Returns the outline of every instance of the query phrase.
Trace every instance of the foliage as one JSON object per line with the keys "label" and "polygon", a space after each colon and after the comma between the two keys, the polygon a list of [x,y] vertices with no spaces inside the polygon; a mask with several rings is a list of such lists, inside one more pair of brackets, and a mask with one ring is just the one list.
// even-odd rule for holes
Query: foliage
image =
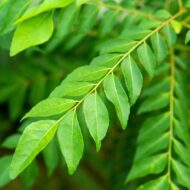
{"label": "foliage", "polygon": [[[40,151],[47,169],[47,176],[52,176],[56,169],[61,165],[67,166],[69,174],[74,174],[73,178],[67,178],[80,182],[81,178],[86,182],[76,187],[70,185],[64,188],[77,189],[108,189],[167,190],[190,189],[190,163],[189,98],[189,50],[190,32],[189,1],[173,0],[150,1],[146,0],[127,1],[73,0],[47,0],[41,1],[33,0],[21,1],[3,0],[0,4],[0,32],[2,63],[0,73],[0,102],[2,106],[0,117],[4,126],[1,143],[2,151],[0,162],[0,183],[2,187],[19,175],[24,189],[30,189],[35,183],[37,177],[42,170],[39,163],[40,158],[36,158]],[[83,163],[91,171],[95,173],[95,179],[88,177],[88,169],[80,170]],[[92,140],[96,143],[96,151],[100,151],[100,158],[94,152]],[[22,125],[17,129],[11,127],[18,123],[21,117]],[[99,179],[107,182],[95,183]],[[19,12],[15,10],[15,6],[20,7]],[[82,162],[77,170],[77,168],[82,158]],[[114,143],[114,139],[121,143]],[[7,155],[6,151],[10,151]]]}

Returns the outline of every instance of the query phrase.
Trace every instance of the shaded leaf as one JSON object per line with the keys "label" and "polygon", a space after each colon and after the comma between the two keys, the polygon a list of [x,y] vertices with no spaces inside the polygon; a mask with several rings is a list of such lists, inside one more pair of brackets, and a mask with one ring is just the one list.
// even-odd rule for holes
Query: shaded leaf
{"label": "shaded leaf", "polygon": [[186,45],[190,40],[190,30],[189,30],[186,35],[185,42]]}
{"label": "shaded leaf", "polygon": [[11,149],[15,149],[17,145],[21,135],[19,134],[14,134],[6,138],[4,142],[2,144],[3,149],[4,148]]}
{"label": "shaded leaf", "polygon": [[170,121],[169,113],[164,113],[159,115],[153,116],[147,119],[143,124],[139,132],[139,135],[137,140],[139,144],[146,140],[148,140],[162,134],[168,129],[169,129],[169,125]]}
{"label": "shaded leaf", "polygon": [[189,158],[190,153],[190,149],[186,148],[182,143],[179,143],[181,142],[175,139],[173,142],[174,146],[174,150],[176,154],[177,154],[184,163],[190,167],[190,156]]}
{"label": "shaded leaf", "polygon": [[137,188],[137,190],[154,190],[152,189],[156,190],[160,190],[162,189],[166,190],[169,190],[169,185],[167,177],[163,176],[165,177],[161,177],[157,179],[155,179],[151,181],[144,184]]}
{"label": "shaded leaf", "polygon": [[167,148],[169,143],[169,137],[168,133],[166,133],[164,134],[155,136],[151,138],[151,136],[147,141],[141,142],[143,143],[138,144],[138,146],[137,150],[135,154],[135,160],[140,160],[146,156],[149,156],[154,154]]}
{"label": "shaded leaf", "polygon": [[47,146],[42,152],[45,164],[47,168],[47,172],[48,176],[51,176],[55,170],[58,164],[59,160],[59,153],[58,144],[55,138],[47,145]]}
{"label": "shaded leaf", "polygon": [[22,183],[25,190],[30,190],[32,186],[33,186],[36,181],[39,174],[38,166],[36,161],[34,160],[29,166],[29,167],[24,170],[21,174],[20,178]]}
{"label": "shaded leaf", "polygon": [[167,164],[167,156],[166,154],[163,154],[159,155],[158,157],[158,155],[146,158],[141,160],[141,161],[134,163],[132,168],[129,173],[127,177],[126,182],[128,182],[134,179],[145,176],[148,174],[157,174],[163,171]]}
{"label": "shaded leaf", "polygon": [[0,187],[2,187],[6,185],[7,183],[11,181],[10,177],[9,176],[9,169],[12,158],[12,156],[3,156],[5,157],[1,157],[0,160],[0,172],[1,170],[0,175]]}
{"label": "shaded leaf", "polygon": [[190,182],[189,179],[190,173],[190,169],[186,167],[184,167],[186,166],[180,163],[180,162],[173,159],[172,162],[172,167],[175,172],[175,173],[177,177],[177,181],[183,186],[187,187],[189,190],[190,186]]}
{"label": "shaded leaf", "polygon": [[164,93],[158,96],[153,96],[143,101],[140,107],[139,108],[138,113],[143,113],[147,112],[161,109],[167,107],[169,104],[169,97],[168,93]]}

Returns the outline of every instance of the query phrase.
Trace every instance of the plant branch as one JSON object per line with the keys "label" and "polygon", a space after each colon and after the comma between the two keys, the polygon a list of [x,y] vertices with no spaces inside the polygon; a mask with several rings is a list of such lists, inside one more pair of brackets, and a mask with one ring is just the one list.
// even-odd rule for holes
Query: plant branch
{"label": "plant branch", "polygon": [[[123,55],[115,65],[111,68],[109,70],[101,80],[87,93],[82,99],[77,102],[75,106],[70,109],[72,110],[76,110],[84,101],[87,97],[95,91],[96,91],[98,87],[102,84],[106,77],[110,74],[122,63],[124,59],[128,56],[142,44],[146,41],[154,34],[162,29],[162,28],[173,20],[185,13],[186,11],[185,9],[181,9],[178,13],[171,17],[167,20],[162,23],[162,24],[152,31],[141,40],[135,45],[127,52],[124,54]],[[63,119],[67,114],[70,110],[67,113],[61,117],[55,124],[56,125],[63,120]]]}
{"label": "plant branch", "polygon": [[170,105],[169,103],[170,111],[170,117],[169,134],[169,138],[168,155],[168,168],[167,172],[168,178],[169,183],[171,183],[171,166],[172,154],[173,138],[174,138],[173,136],[174,120],[174,100],[175,78],[175,63],[174,50],[172,47],[170,50]]}

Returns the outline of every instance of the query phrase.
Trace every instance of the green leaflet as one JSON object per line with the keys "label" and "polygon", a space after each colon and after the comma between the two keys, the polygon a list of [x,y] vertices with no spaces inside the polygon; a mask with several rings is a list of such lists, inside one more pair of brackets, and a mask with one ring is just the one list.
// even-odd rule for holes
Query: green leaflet
{"label": "green leaflet", "polygon": [[93,88],[95,84],[87,82],[67,82],[63,81],[63,83],[54,89],[50,95],[50,99],[52,97],[58,97],[56,98],[65,97],[78,97],[84,95],[88,92]]}
{"label": "green leaflet", "polygon": [[59,145],[62,153],[68,166],[69,174],[73,174],[77,167],[81,158],[82,158],[84,146],[83,138],[79,124],[77,118],[76,111],[72,111],[68,112],[60,123],[59,126],[57,134]]}
{"label": "green leaflet", "polygon": [[171,16],[171,14],[166,10],[164,9],[160,9],[162,10],[158,10],[154,15],[156,17],[160,19],[161,19],[165,20],[170,18]]}
{"label": "green leaflet", "polygon": [[117,11],[107,10],[103,16],[102,22],[100,24],[100,35],[104,36],[105,35],[109,33],[113,28],[115,26],[118,13]]}
{"label": "green leaflet", "polygon": [[17,177],[32,161],[40,151],[44,149],[47,144],[51,141],[57,129],[57,125],[55,121],[51,120],[42,120],[30,124],[24,131],[24,132],[20,139],[15,152],[13,156],[12,162],[10,168],[10,175],[11,179],[13,179]]}
{"label": "green leaflet", "polygon": [[176,34],[180,34],[183,28],[183,26],[181,22],[174,20],[171,21],[171,26],[172,26],[176,33]]}
{"label": "green leaflet", "polygon": [[47,117],[60,114],[68,110],[73,107],[76,103],[77,101],[70,99],[56,98],[52,97],[42,101],[32,108],[23,118],[24,119],[30,117]]}
{"label": "green leaflet", "polygon": [[34,106],[36,104],[42,100],[43,98],[44,100],[44,96],[46,89],[46,81],[44,79],[45,77],[43,73],[35,73],[35,70],[32,72],[34,72],[32,75],[31,73],[33,80],[33,84],[30,90],[29,101],[30,99],[30,104]]}
{"label": "green leaflet", "polygon": [[20,178],[22,184],[24,189],[31,189],[34,184],[36,181],[39,175],[39,171],[38,167],[37,162],[38,161],[34,160],[33,161],[30,165],[29,167],[28,167],[21,173]]}
{"label": "green leaflet", "polygon": [[190,147],[190,141],[189,143],[190,135],[188,132],[188,128],[187,130],[183,124],[181,125],[183,126],[181,126],[179,121],[175,119],[174,122],[174,127],[175,125],[174,130],[174,132],[177,137],[188,147]]}
{"label": "green leaflet", "polygon": [[162,62],[166,57],[168,54],[168,49],[163,39],[157,31],[155,34],[151,36],[151,40],[152,46],[156,56],[158,63]]}
{"label": "green leaflet", "polygon": [[[188,107],[186,103],[187,100],[188,102],[188,98],[183,92],[184,88],[182,87],[184,87],[182,82],[182,84],[178,82],[179,83],[176,82],[175,90],[176,94],[176,98],[177,96],[180,100],[180,101],[186,111],[188,108]],[[184,82],[185,84],[185,81]]]}
{"label": "green leaflet", "polygon": [[106,55],[101,55],[97,57],[96,57],[91,61],[90,65],[99,66],[111,68],[112,67],[117,63],[122,56],[121,54],[104,54]]}
{"label": "green leaflet", "polygon": [[97,6],[90,5],[86,5],[88,6],[85,6],[82,13],[80,17],[80,23],[79,21],[78,31],[82,33],[85,33],[89,31],[96,23],[97,15],[99,10]]}
{"label": "green leaflet", "polygon": [[126,38],[131,40],[131,39],[135,40],[139,40],[143,38],[151,32],[151,30],[149,30],[137,27],[131,28],[127,28],[129,27],[125,28],[122,32],[121,37]]}
{"label": "green leaflet", "polygon": [[89,1],[90,0],[76,0],[76,4],[80,6],[81,5]]}
{"label": "green leaflet", "polygon": [[158,91],[160,93],[165,93],[169,91],[170,87],[170,82],[169,78],[164,78],[164,80],[160,80],[155,83],[151,84],[145,89],[144,89],[141,97],[152,96],[156,95]]}
{"label": "green leaflet", "polygon": [[130,56],[124,60],[121,65],[122,72],[124,76],[125,82],[129,95],[131,105],[133,105],[136,101],[140,94],[142,86],[143,80],[143,78],[140,70],[132,58]]}
{"label": "green leaflet", "polygon": [[[186,70],[188,68],[188,64],[187,61],[186,61],[182,58],[178,56],[175,56],[176,65],[177,65],[184,70]],[[183,75],[183,74],[182,73],[182,75]]]}
{"label": "green leaflet", "polygon": [[53,26],[52,13],[48,12],[49,13],[44,13],[40,15],[27,20],[21,23],[16,30],[14,34],[12,42],[10,51],[10,55],[13,56],[22,51],[30,47],[41,44],[47,41],[51,36],[53,32]]}
{"label": "green leaflet", "polygon": [[189,182],[190,171],[189,167],[187,167],[179,162],[180,161],[177,161],[173,159],[172,162],[172,167],[175,172],[175,175],[176,173],[178,183],[179,183],[183,186],[187,187],[189,190],[190,186],[190,180]]}
{"label": "green leaflet", "polygon": [[7,184],[7,183],[11,181],[10,177],[9,176],[9,169],[12,158],[12,156],[3,156],[5,157],[1,157],[0,160],[0,172],[1,170],[0,175],[0,187],[2,187]]}
{"label": "green leaflet", "polygon": [[169,47],[171,47],[176,43],[177,39],[176,33],[174,31],[172,27],[168,24],[163,28],[163,31],[166,37],[167,42]]}
{"label": "green leaflet", "polygon": [[182,122],[185,126],[186,128],[188,124],[186,120],[186,116],[187,110],[184,109],[183,104],[179,100],[175,98],[174,101],[174,105],[176,117],[178,117],[181,123]]}
{"label": "green leaflet", "polygon": [[142,103],[140,107],[139,108],[138,113],[142,113],[140,114],[147,112],[161,109],[167,107],[169,103],[169,97],[168,93],[163,93],[163,94],[150,97],[151,98],[147,99],[143,102]]}
{"label": "green leaflet", "polygon": [[137,190],[154,190],[152,189],[157,190],[169,190],[169,185],[167,177],[163,176],[165,177],[161,177],[157,179],[156,179],[144,184],[137,188]]}
{"label": "green leaflet", "polygon": [[111,69],[109,68],[96,66],[94,65],[85,65],[87,66],[83,66],[76,69],[70,74],[67,77],[64,81],[67,82],[91,82],[99,80]]}
{"label": "green leaflet", "polygon": [[84,102],[83,109],[84,114],[86,123],[89,130],[90,134],[94,140],[96,144],[96,148],[98,152],[101,146],[101,142],[105,136],[107,132],[109,124],[109,115],[106,107],[104,103],[101,98],[96,91],[95,92],[87,97]]}
{"label": "green leaflet", "polygon": [[62,9],[59,14],[57,20],[56,19],[55,31],[52,37],[47,45],[46,49],[48,52],[54,50],[57,46],[61,44],[61,43],[67,36],[71,31],[72,33],[73,25],[74,25],[79,14],[79,7],[73,4],[67,7]]}
{"label": "green leaflet", "polygon": [[69,38],[66,44],[64,46],[64,51],[70,51],[71,50],[81,43],[82,43],[82,40],[84,40],[85,34],[83,33],[76,33],[78,34],[73,33],[76,35],[71,36],[70,40]]}
{"label": "green leaflet", "polygon": [[150,47],[145,43],[141,45],[137,50],[138,55],[139,59],[145,70],[146,70],[150,77],[153,77],[155,69],[156,64],[155,62],[155,58],[153,53]]}
{"label": "green leaflet", "polygon": [[190,31],[189,29],[186,35],[185,42],[186,45],[190,40]]}
{"label": "green leaflet", "polygon": [[152,156],[141,160],[133,166],[129,173],[127,177],[126,182],[128,182],[137,178],[145,176],[148,174],[157,174],[162,172],[166,166],[167,164],[167,156],[166,154],[162,154],[160,155]]}
{"label": "green leaflet", "polygon": [[17,87],[16,85],[8,85],[10,86],[6,86],[1,88],[0,99],[0,103],[7,101],[7,100],[9,97],[10,96],[11,96],[13,92],[14,92]]}
{"label": "green leaflet", "polygon": [[169,137],[168,133],[166,133],[159,136],[157,135],[156,137],[152,138],[151,137],[146,141],[145,141],[140,144],[138,144],[138,146],[135,156],[134,160],[135,158],[136,162],[138,160],[140,160],[146,156],[147,156],[147,157],[167,148],[169,143]]}
{"label": "green leaflet", "polygon": [[181,160],[189,167],[190,167],[190,156],[189,158],[190,152],[190,147],[188,147],[188,148],[184,146],[181,142],[176,139],[175,139],[173,143],[174,145],[174,150],[177,155],[180,156]]}
{"label": "green leaflet", "polygon": [[[0,28],[0,34],[6,34],[10,32],[15,28],[14,23],[16,20],[28,6],[30,2],[30,0],[24,0],[26,1],[20,0],[7,0],[2,4],[0,6],[0,21],[1,19]],[[19,6],[19,10],[18,8]]]}
{"label": "green leaflet", "polygon": [[19,116],[21,115],[23,105],[26,93],[27,87],[25,83],[26,82],[22,80],[16,85],[18,85],[17,88],[17,96],[15,96],[14,92],[9,98],[8,103],[9,107],[9,111],[11,119],[15,120]]}
{"label": "green leaflet", "polygon": [[147,30],[148,29],[153,29],[159,26],[161,23],[160,21],[153,20],[145,18],[144,18],[139,25],[140,28],[143,28]]}
{"label": "green leaflet", "polygon": [[171,182],[170,186],[171,188],[171,190],[180,190],[175,184]]}
{"label": "green leaflet", "polygon": [[50,177],[53,173],[58,165],[59,159],[59,149],[58,145],[57,140],[55,137],[46,147],[42,152],[44,161],[47,168],[47,175]]}
{"label": "green leaflet", "polygon": [[127,126],[128,119],[130,111],[130,107],[128,97],[119,80],[114,74],[110,74],[109,77],[108,75],[104,81],[104,89],[106,96],[110,102],[112,102],[115,107],[116,111],[116,113],[120,121],[122,127],[124,130]]}
{"label": "green leaflet", "polygon": [[158,67],[155,74],[155,77],[157,77],[163,74],[164,76],[165,73],[170,71],[170,66],[167,64],[163,64],[162,67]]}
{"label": "green leaflet", "polygon": [[6,140],[2,143],[2,147],[4,148],[11,149],[15,149],[17,145],[21,135],[19,134],[14,134],[12,135],[5,139]]}
{"label": "green leaflet", "polygon": [[100,49],[100,54],[113,53],[122,53],[126,52],[132,48],[133,47],[134,47],[137,42],[135,41],[128,40],[124,39],[113,39],[108,41],[107,41],[103,43],[100,47],[101,51]]}
{"label": "green leaflet", "polygon": [[43,3],[42,3],[38,5],[32,6],[29,8],[27,10],[22,17],[19,18],[16,23],[20,23],[33,17],[35,17],[41,14],[42,13],[49,11],[51,11],[53,9],[58,8],[62,8],[72,3],[74,1],[72,0],[44,0]]}
{"label": "green leaflet", "polygon": [[150,138],[154,139],[157,136],[163,134],[169,127],[169,123],[170,119],[169,117],[169,113],[165,113],[163,114],[162,114],[151,117],[144,122],[139,132],[139,135],[137,140],[139,144],[143,143],[143,141],[146,141],[152,139]]}

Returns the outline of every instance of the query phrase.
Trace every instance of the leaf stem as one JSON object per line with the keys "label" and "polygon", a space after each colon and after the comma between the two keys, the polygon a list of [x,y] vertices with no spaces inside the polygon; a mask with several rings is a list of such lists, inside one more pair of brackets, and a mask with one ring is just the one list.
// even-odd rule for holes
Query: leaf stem
{"label": "leaf stem", "polygon": [[170,105],[169,103],[170,111],[170,117],[169,134],[170,134],[169,137],[168,155],[168,167],[167,172],[169,184],[171,183],[171,167],[172,153],[173,137],[174,120],[174,102],[175,80],[175,63],[174,50],[172,47],[170,50]]}

